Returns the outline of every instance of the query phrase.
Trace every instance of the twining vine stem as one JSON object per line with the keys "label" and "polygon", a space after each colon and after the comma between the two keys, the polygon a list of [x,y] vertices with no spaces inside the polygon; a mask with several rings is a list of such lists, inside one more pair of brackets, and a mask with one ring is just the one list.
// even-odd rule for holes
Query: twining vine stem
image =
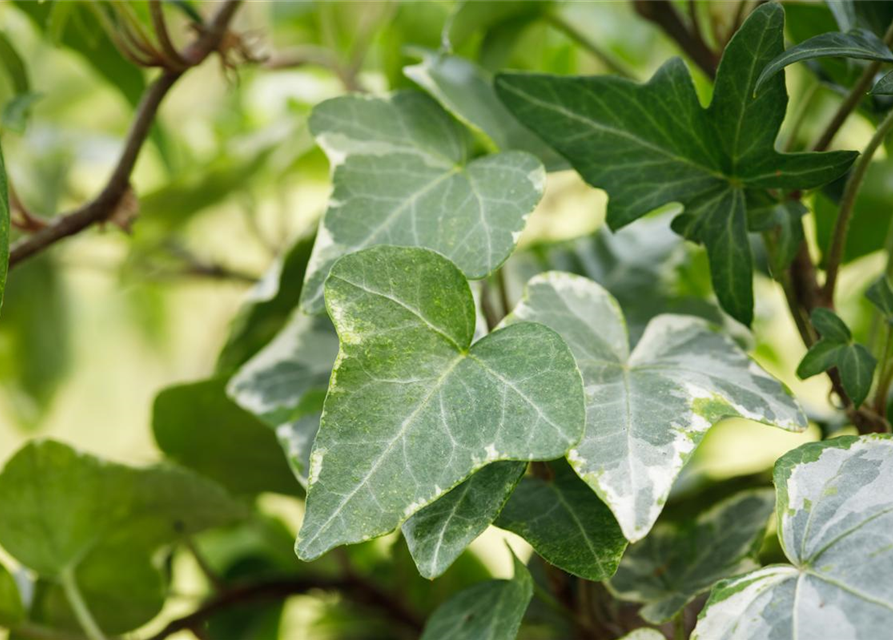
{"label": "twining vine stem", "polygon": [[[41,252],[58,241],[78,233],[94,224],[108,220],[116,210],[130,188],[129,181],[141,149],[147,138],[160,105],[172,87],[185,74],[185,69],[172,68],[164,71],[146,90],[141,100],[117,164],[104,188],[93,200],[67,214],[62,215],[49,222],[45,227],[15,243],[10,249],[9,264],[10,270],[27,259]],[[204,25],[198,38],[180,54],[190,67],[198,65],[214,52],[220,49],[228,30],[228,26],[242,0],[225,0],[210,21]]]}
{"label": "twining vine stem", "polygon": [[61,573],[60,578],[61,585],[65,595],[78,622],[84,631],[89,640],[106,640],[105,636],[96,622],[83,597],[77,584],[75,573],[73,568],[68,568]]}
{"label": "twining vine stem", "polygon": [[893,110],[883,120],[868,144],[856,162],[852,171],[847,181],[840,205],[829,254],[823,293],[825,299],[829,304],[833,303],[833,297],[840,266],[843,256],[849,224],[858,194],[875,153],[893,127]]}

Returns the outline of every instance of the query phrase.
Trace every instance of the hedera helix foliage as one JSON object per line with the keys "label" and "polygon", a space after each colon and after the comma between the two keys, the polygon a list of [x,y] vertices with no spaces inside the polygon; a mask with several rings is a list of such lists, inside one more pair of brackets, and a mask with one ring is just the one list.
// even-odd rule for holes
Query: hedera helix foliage
{"label": "hedera helix foliage", "polygon": [[[577,639],[840,640],[887,637],[893,621],[893,452],[888,404],[893,377],[893,292],[891,260],[893,193],[882,195],[889,160],[871,160],[893,126],[889,103],[893,10],[837,0],[821,6],[744,3],[705,39],[698,20],[716,20],[715,7],[693,3],[685,21],[670,2],[631,3],[639,15],[667,32],[689,59],[664,59],[649,78],[578,29],[567,7],[548,2],[499,2],[404,4],[351,41],[407,44],[399,52],[384,50],[382,71],[368,87],[353,58],[328,49],[351,20],[340,5],[276,9],[281,20],[307,36],[312,15],[324,33],[294,64],[326,66],[348,91],[317,102],[297,128],[328,160],[331,191],[316,228],[285,246],[243,301],[205,378],[168,386],[156,394],[149,423],[162,463],[137,467],[106,460],[54,439],[31,438],[0,471],[0,621],[13,639],[162,640],[179,632],[215,639],[295,637],[282,603],[292,595],[299,619],[324,611],[306,637],[447,640]],[[56,4],[49,8],[16,2],[35,27],[87,60],[133,104],[152,89],[137,66],[162,66],[162,82],[176,82],[188,66],[162,27],[175,14],[204,39],[216,29],[193,3]],[[525,240],[532,216],[545,216],[554,184],[567,179],[605,191],[605,225],[579,238]],[[790,443],[773,466],[721,481],[706,471],[702,441],[723,442],[719,425],[732,419],[754,439],[774,434]],[[70,235],[68,217],[45,224],[14,199],[0,155],[0,297],[30,239]],[[555,32],[614,73],[573,75],[558,64],[531,64],[511,51],[533,47],[524,37]],[[3,112],[3,131],[26,132],[32,93],[16,43],[1,35],[0,59],[15,91]],[[814,106],[797,82],[811,77],[838,96],[832,124],[808,147],[801,126]],[[790,362],[765,339],[783,302],[803,343]],[[851,113],[861,113],[876,129],[863,152],[828,147]],[[207,590],[191,597],[185,618],[171,614],[185,560]],[[822,379],[832,398],[825,411],[805,386],[787,387],[798,379]],[[229,69],[239,33],[224,26],[217,53]],[[65,25],[73,18],[102,32],[94,41]],[[258,165],[293,141],[285,140],[259,154]],[[434,14],[435,38],[414,31]],[[788,86],[797,100],[797,117],[788,110]],[[158,201],[180,201],[180,185]],[[270,504],[297,516],[279,520]],[[500,553],[512,567],[492,570]],[[165,154],[163,130],[152,141]]]}

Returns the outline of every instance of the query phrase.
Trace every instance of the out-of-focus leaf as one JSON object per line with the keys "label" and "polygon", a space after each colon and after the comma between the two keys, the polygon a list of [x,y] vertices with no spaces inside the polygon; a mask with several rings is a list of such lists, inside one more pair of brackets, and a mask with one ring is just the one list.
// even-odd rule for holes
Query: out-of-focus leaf
{"label": "out-of-focus leaf", "polygon": [[512,22],[514,27],[518,28],[523,24],[537,19],[547,11],[551,3],[544,1],[486,0],[474,0],[461,2],[445,24],[442,39],[444,43],[455,49],[459,48],[476,33],[489,30],[502,23]]}
{"label": "out-of-focus leaf", "polygon": [[423,49],[413,49],[421,58],[420,63],[404,68],[404,73],[429,93],[462,122],[487,136],[498,149],[527,151],[540,158],[548,170],[559,170],[569,168],[568,162],[517,121],[497,97],[493,85],[492,75],[474,63],[461,57]]}
{"label": "out-of-focus leaf", "polygon": [[20,592],[15,580],[9,571],[4,565],[0,564],[0,625],[7,627],[11,627],[21,621],[24,617],[25,613]]}
{"label": "out-of-focus leaf", "polygon": [[213,379],[195,383],[173,386],[164,390],[156,397],[153,412],[153,433],[159,446],[169,458],[216,481],[234,493],[249,495],[266,491],[295,495],[298,489],[274,433],[254,416],[232,402],[226,395],[224,379]]}
{"label": "out-of-focus leaf", "polygon": [[62,280],[55,264],[49,256],[44,255],[28,261],[15,270],[6,287],[2,320],[0,324],[0,376],[4,393],[21,427],[34,428],[49,409],[52,398],[67,373],[70,362],[70,329],[68,306]]}
{"label": "out-of-focus leaf", "polygon": [[[0,476],[0,543],[7,552],[41,576],[54,581],[68,574],[82,589],[87,605],[109,632],[122,632],[140,625],[155,615],[163,602],[160,578],[150,559],[155,548],[202,530],[231,523],[244,515],[244,507],[231,499],[218,485],[187,470],[166,466],[135,468],[105,461],[53,441],[33,441],[18,451],[7,463]],[[157,577],[147,579],[151,572]]]}
{"label": "out-of-focus leaf", "polygon": [[10,237],[10,215],[7,180],[3,155],[1,147],[0,150],[0,309],[2,309],[8,269]]}
{"label": "out-of-focus leaf", "polygon": [[883,275],[870,286],[866,292],[866,296],[879,311],[893,324],[893,287],[890,280],[886,275]]}
{"label": "out-of-focus leaf", "polygon": [[475,539],[492,523],[515,488],[526,467],[525,462],[497,462],[485,467],[433,503],[415,514],[403,524],[402,531],[420,574],[426,578],[433,579],[442,574],[461,554],[470,543]]}
{"label": "out-of-focus leaf", "polygon": [[506,272],[513,299],[520,298],[524,285],[534,276],[544,271],[563,271],[585,276],[603,286],[617,299],[624,311],[632,344],[636,343],[650,320],[661,313],[685,314],[704,318],[718,324],[722,324],[723,316],[716,305],[706,299],[710,292],[709,279],[703,288],[683,282],[686,269],[692,268],[692,249],[670,229],[670,214],[644,219],[614,233],[604,226],[593,234],[573,240],[535,245],[514,255],[506,265]]}
{"label": "out-of-focus leaf", "polygon": [[[116,89],[122,93],[131,105],[135,105],[139,102],[146,84],[141,70],[125,59],[117,50],[88,6],[74,2],[36,2],[32,0],[13,0],[13,4],[30,18],[40,30],[49,36],[51,28],[58,30],[53,35],[60,43],[78,54]],[[65,5],[66,19],[58,26],[54,26],[52,21],[55,7]]]}
{"label": "out-of-focus leaf", "polygon": [[682,523],[660,522],[644,540],[628,549],[617,572],[608,584],[611,591],[621,599],[645,603],[639,614],[647,621],[658,625],[672,618],[698,594],[708,590],[718,581],[757,568],[756,557],[775,505],[775,498],[771,488],[742,492],[724,500],[698,515],[696,520]]}
{"label": "out-of-focus leaf", "polygon": [[0,117],[0,124],[4,128],[16,133],[22,133],[25,131],[31,107],[42,97],[42,94],[30,92],[26,92],[13,98],[4,105]]}
{"label": "out-of-focus leaf", "polygon": [[[849,225],[843,257],[844,264],[883,248],[893,214],[893,159],[885,159],[872,162],[857,196]],[[842,194],[845,180],[841,179],[815,195],[816,238],[825,259],[829,249],[838,212],[837,202]]]}
{"label": "out-of-focus leaf", "polygon": [[781,202],[774,202],[748,209],[748,226],[750,231],[762,231],[771,233],[771,241],[774,245],[774,250],[771,254],[770,270],[774,276],[783,273],[794,259],[805,237],[802,221],[802,217],[809,211],[801,202],[792,200]]}
{"label": "out-of-focus leaf", "polygon": [[496,521],[496,526],[516,533],[529,542],[540,556],[550,563],[569,573],[591,581],[605,580],[613,575],[628,544],[610,510],[587,484],[580,479],[565,461],[547,463],[553,477],[548,479],[527,476],[523,479],[506,504]]}
{"label": "out-of-focus leaf", "polygon": [[282,259],[277,259],[250,293],[231,324],[230,332],[217,360],[216,371],[222,375],[231,375],[274,338],[285,325],[299,301],[308,262],[315,239],[314,235],[300,237],[291,247]]}
{"label": "out-of-focus leaf", "polygon": [[30,89],[30,83],[26,66],[23,60],[12,43],[4,32],[0,32],[0,61],[9,79],[16,94],[27,93]]}
{"label": "out-of-focus leaf", "polygon": [[515,574],[513,580],[495,580],[476,585],[459,593],[437,609],[427,622],[420,640],[515,640],[523,617],[533,594],[533,581],[526,567],[515,556],[514,561]]}

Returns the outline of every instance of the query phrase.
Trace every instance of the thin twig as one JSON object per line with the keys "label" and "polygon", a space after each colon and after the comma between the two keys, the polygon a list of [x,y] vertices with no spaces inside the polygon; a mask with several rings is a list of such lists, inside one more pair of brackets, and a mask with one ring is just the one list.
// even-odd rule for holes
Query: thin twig
{"label": "thin twig", "polygon": [[828,303],[833,303],[834,292],[841,262],[843,257],[849,223],[855,206],[856,199],[875,153],[893,127],[893,112],[890,112],[883,120],[866,147],[856,162],[853,169],[848,178],[840,204],[839,211],[832,238],[832,242],[829,253],[826,272],[826,279],[823,290],[823,296]]}
{"label": "thin twig", "polygon": [[[10,251],[9,267],[13,268],[23,261],[66,237],[74,235],[95,224],[103,221],[113,214],[129,189],[129,180],[142,147],[147,138],[161,102],[184,72],[166,69],[146,90],[138,107],[121,155],[111,176],[103,189],[96,198],[68,214],[62,215],[51,221],[45,228],[13,245]],[[182,52],[181,56],[191,66],[198,65],[219,48],[234,14],[242,0],[225,0],[211,21],[203,28],[199,37]]]}
{"label": "thin twig", "polygon": [[[883,61],[872,61],[865,69],[849,93],[841,104],[817,142],[813,147],[813,151],[823,151],[827,149],[842,126],[849,116],[856,108],[867,92]],[[884,43],[889,47],[893,42],[893,23],[891,23],[884,36]]]}
{"label": "thin twig", "polygon": [[171,39],[166,23],[161,2],[161,0],[150,0],[149,3],[150,14],[155,32],[167,63],[170,68],[177,70],[185,70],[188,66],[187,62],[181,57]]}
{"label": "thin twig", "polygon": [[639,15],[659,26],[669,37],[673,39],[697,66],[711,79],[715,78],[720,56],[709,48],[700,33],[694,33],[688,29],[681,19],[673,5],[667,0],[633,0],[634,8]]}
{"label": "thin twig", "polygon": [[383,591],[377,586],[354,576],[343,578],[332,578],[300,576],[273,580],[233,588],[210,599],[192,613],[168,623],[163,629],[145,640],[163,640],[181,631],[189,630],[199,626],[215,615],[239,603],[265,601],[275,601],[316,590],[335,590],[343,592],[355,602],[380,609],[386,612],[391,619],[416,632],[421,631],[422,623],[415,614],[404,607],[403,603]]}

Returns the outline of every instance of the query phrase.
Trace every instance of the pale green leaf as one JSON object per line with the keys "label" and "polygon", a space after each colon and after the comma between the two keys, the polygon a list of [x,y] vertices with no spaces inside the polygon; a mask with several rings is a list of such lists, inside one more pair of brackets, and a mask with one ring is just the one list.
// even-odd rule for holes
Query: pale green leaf
{"label": "pale green leaf", "polygon": [[514,578],[510,580],[494,580],[475,585],[459,593],[438,608],[427,622],[420,640],[515,640],[523,618],[533,594],[533,581],[527,569],[518,559],[514,558]]}
{"label": "pale green leaf", "polygon": [[666,636],[654,629],[648,628],[642,628],[634,631],[621,637],[619,640],[666,640]]}
{"label": "pale green leaf", "polygon": [[421,575],[430,579],[438,577],[453,563],[471,542],[475,539],[493,522],[508,499],[526,469],[526,462],[496,462],[485,467],[433,503],[417,512],[403,524],[402,531],[412,556]]}
{"label": "pale green leaf", "polygon": [[498,98],[495,92],[492,75],[476,64],[459,56],[422,49],[414,49],[421,59],[420,63],[404,68],[404,74],[427,91],[447,110],[466,125],[485,134],[499,150],[525,150],[541,159],[549,171],[569,168],[567,162],[535,135],[518,122]]}
{"label": "pale green leaf", "polygon": [[573,575],[592,581],[600,581],[608,578],[616,572],[627,543],[611,512],[587,485],[581,481],[565,461],[557,461],[548,465],[552,477],[548,479],[527,476],[523,479],[499,515],[495,525],[519,535],[532,545],[536,552],[548,562]]}
{"label": "pale green leaf", "polygon": [[291,495],[298,493],[299,489],[284,458],[275,433],[264,423],[232,402],[226,395],[224,380],[212,379],[198,382],[171,386],[161,391],[156,397],[153,405],[152,422],[153,434],[159,447],[169,459],[216,481],[233,493],[253,495],[262,492],[273,492]]}
{"label": "pale green leaf", "polygon": [[334,267],[326,283],[326,304],[340,338],[340,351],[330,383],[321,425],[312,454],[307,509],[297,546],[299,557],[309,560],[338,545],[357,542],[387,533],[487,464],[500,460],[554,459],[564,456],[581,436],[585,414],[581,376],[566,345],[552,329],[526,322],[493,333],[471,346],[475,323],[474,300],[464,275],[449,260],[427,249],[378,246],[344,257]]}
{"label": "pale green leaf", "polygon": [[334,261],[343,255],[374,245],[385,244],[425,247],[439,252],[452,260],[470,279],[482,278],[496,270],[511,254],[529,215],[542,197],[545,173],[541,163],[527,152],[512,151],[471,159],[468,132],[428,96],[420,92],[404,91],[381,97],[353,95],[336,98],[317,105],[310,119],[310,129],[333,165],[333,192],[317,236],[302,297],[302,306],[311,313],[322,310],[323,283]]}
{"label": "pale green leaf", "polygon": [[518,119],[564,155],[587,182],[609,192],[607,223],[615,230],[668,203],[677,202],[686,208],[674,222],[674,229],[687,238],[706,244],[716,294],[724,309],[746,325],[752,320],[752,257],[747,236],[745,188],[803,189],[819,186],[841,176],[857,157],[855,152],[781,154],[773,147],[786,110],[787,97],[782,76],[772,78],[757,98],[752,97],[758,71],[783,51],[783,10],[777,3],[767,3],[754,10],[726,47],[718,72],[712,101],[708,109],[702,109],[685,63],[675,58],[660,68],[646,85],[611,76],[576,77],[529,74],[501,74],[496,77],[496,92]]}
{"label": "pale green leaf", "polygon": [[[151,561],[152,554],[159,546],[208,528],[225,525],[243,517],[245,510],[216,484],[186,470],[165,466],[135,468],[104,461],[53,441],[33,441],[17,452],[7,463],[0,476],[0,544],[11,555],[44,578],[55,580],[64,572],[74,572],[90,608],[101,622],[108,621],[123,631],[140,625],[156,614],[163,601],[160,576]],[[135,573],[155,575],[154,581],[137,580],[120,570],[124,556]],[[123,603],[132,598],[134,609],[106,609],[104,602]],[[155,597],[145,591],[154,589]]]}
{"label": "pale green leaf", "polygon": [[626,552],[617,572],[608,584],[612,592],[621,599],[645,603],[639,614],[648,622],[659,624],[671,619],[699,594],[708,590],[719,580],[757,568],[756,556],[775,505],[773,491],[767,489],[742,492],[724,500],[698,516],[695,521],[683,523],[658,523],[649,535]]}
{"label": "pale green leaf", "polygon": [[613,511],[628,541],[638,541],[648,533],[665,503],[674,480],[709,427],[725,418],[742,417],[794,431],[806,429],[806,419],[790,392],[756,365],[729,338],[713,330],[704,320],[689,316],[661,315],[651,321],[631,354],[622,312],[613,297],[594,282],[571,274],[552,272],[535,277],[528,285],[527,294],[506,322],[525,320],[539,322],[557,331],[571,348],[582,373],[586,390],[587,414],[585,435],[567,457],[573,467]]}
{"label": "pale green leaf", "polygon": [[18,586],[14,578],[4,564],[0,564],[0,626],[11,627],[20,622],[25,616],[24,608]]}
{"label": "pale green leaf", "polygon": [[766,82],[785,67],[796,62],[826,57],[837,57],[888,62],[893,62],[893,54],[880,38],[867,29],[853,29],[845,33],[826,33],[813,37],[787,49],[764,67],[757,81],[754,91],[758,93]]}
{"label": "pale green leaf", "polygon": [[775,467],[779,537],[791,565],[775,565],[717,584],[700,618],[692,640],[764,640],[769,637],[787,640],[886,638],[893,623],[893,498],[888,488],[893,484],[893,440],[885,434],[856,437],[844,437],[804,445],[780,458]]}

